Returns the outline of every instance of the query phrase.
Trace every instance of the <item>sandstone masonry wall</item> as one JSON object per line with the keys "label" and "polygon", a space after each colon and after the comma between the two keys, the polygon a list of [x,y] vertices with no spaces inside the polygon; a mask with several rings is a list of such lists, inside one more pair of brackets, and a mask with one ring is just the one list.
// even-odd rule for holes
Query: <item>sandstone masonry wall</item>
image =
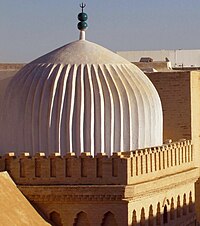
{"label": "sandstone masonry wall", "polygon": [[164,140],[169,139],[178,140],[182,138],[188,139],[192,139],[191,133],[192,135],[191,128],[191,109],[190,76],[190,72],[178,71],[180,72],[168,72],[148,73],[147,75],[152,82],[156,88],[160,96],[163,110],[164,128]]}

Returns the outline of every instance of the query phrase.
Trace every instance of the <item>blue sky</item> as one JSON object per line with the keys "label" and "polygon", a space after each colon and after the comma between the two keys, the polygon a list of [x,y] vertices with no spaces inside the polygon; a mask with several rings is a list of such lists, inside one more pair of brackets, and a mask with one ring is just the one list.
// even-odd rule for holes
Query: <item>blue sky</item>
{"label": "blue sky", "polygon": [[[87,5],[85,10],[89,17],[88,21],[89,27],[86,36],[88,40],[95,42],[114,51],[125,50],[143,50],[166,49],[200,49],[200,0],[101,0],[84,0]],[[0,0],[0,29],[1,33],[0,50],[0,62],[28,62],[54,49],[74,40],[78,39],[79,33],[76,27],[77,23],[77,15],[80,11],[79,4],[81,1],[75,0],[71,1],[63,0]]]}

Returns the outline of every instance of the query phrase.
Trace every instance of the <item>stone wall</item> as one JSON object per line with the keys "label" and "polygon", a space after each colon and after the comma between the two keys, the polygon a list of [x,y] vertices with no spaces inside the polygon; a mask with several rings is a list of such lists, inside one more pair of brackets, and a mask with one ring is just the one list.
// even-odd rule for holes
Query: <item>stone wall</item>
{"label": "stone wall", "polygon": [[157,90],[161,99],[163,109],[164,127],[164,140],[168,139],[177,140],[184,138],[187,139],[192,139],[194,147],[196,151],[194,154],[195,164],[200,167],[200,153],[199,149],[200,145],[200,122],[199,118],[200,114],[200,71],[172,71],[168,72],[148,73],[147,75],[153,83]]}
{"label": "stone wall", "polygon": [[191,73],[190,81],[191,93],[191,108],[190,106],[191,112],[191,125],[192,139],[194,147],[194,150],[196,150],[194,154],[194,157],[196,161],[196,165],[200,167],[200,72],[196,72],[194,71],[192,72]]}
{"label": "stone wall", "polygon": [[191,139],[191,110],[190,77],[190,72],[159,72],[157,73],[151,73],[147,74],[157,90],[161,99],[163,109],[164,127],[164,140],[169,139],[178,140],[182,138]]}

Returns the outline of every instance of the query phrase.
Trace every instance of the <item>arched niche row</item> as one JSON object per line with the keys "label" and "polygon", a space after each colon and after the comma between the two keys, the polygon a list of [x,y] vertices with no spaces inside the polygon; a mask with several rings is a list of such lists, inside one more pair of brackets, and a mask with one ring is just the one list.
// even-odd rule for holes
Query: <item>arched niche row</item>
{"label": "arched niche row", "polygon": [[[132,220],[132,226],[136,226],[139,225],[141,226],[145,225],[152,226],[157,225],[155,226],[167,225],[172,221],[176,219],[176,218],[180,218],[182,215],[186,215],[191,212],[193,211],[194,205],[192,198],[192,194],[191,190],[188,197],[186,193],[183,194],[182,198],[182,200],[180,195],[177,196],[177,199],[171,198],[171,203],[168,199],[167,202],[164,206],[161,206],[160,202],[157,203],[157,208],[154,210],[152,205],[150,205],[148,218],[145,218],[145,209],[143,208],[142,207],[140,217],[139,221],[139,224],[138,224],[136,210],[133,211]],[[154,216],[155,214],[155,218],[154,220]]]}
{"label": "arched niche row", "polygon": [[109,211],[110,212],[108,212],[104,214],[104,218],[103,218],[101,226],[118,226],[118,225],[115,218],[114,214]]}
{"label": "arched niche row", "polygon": [[53,226],[63,226],[61,219],[60,214],[55,211],[54,211],[49,214],[49,218],[52,223]]}
{"label": "arched niche row", "polygon": [[84,212],[79,212],[76,217],[74,222],[73,226],[91,226],[88,219],[87,214]]}

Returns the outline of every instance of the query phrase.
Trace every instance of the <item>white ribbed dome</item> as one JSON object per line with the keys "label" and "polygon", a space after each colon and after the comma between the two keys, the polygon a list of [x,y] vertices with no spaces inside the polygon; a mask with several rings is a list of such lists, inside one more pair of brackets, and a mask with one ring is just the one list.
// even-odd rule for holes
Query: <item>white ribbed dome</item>
{"label": "white ribbed dome", "polygon": [[17,153],[27,151],[33,154],[40,151],[48,153],[59,152],[63,155],[67,152],[74,152],[78,153],[88,151],[94,155],[100,152],[105,152],[110,155],[112,152],[134,150],[134,149],[162,145],[162,111],[160,99],[154,87],[148,78],[137,67],[116,54],[106,49],[95,44],[84,40],[80,40],[69,44],[41,57],[27,65],[15,75],[7,88],[3,105],[3,110],[0,133],[1,137],[0,148],[1,152],[15,151]]}

